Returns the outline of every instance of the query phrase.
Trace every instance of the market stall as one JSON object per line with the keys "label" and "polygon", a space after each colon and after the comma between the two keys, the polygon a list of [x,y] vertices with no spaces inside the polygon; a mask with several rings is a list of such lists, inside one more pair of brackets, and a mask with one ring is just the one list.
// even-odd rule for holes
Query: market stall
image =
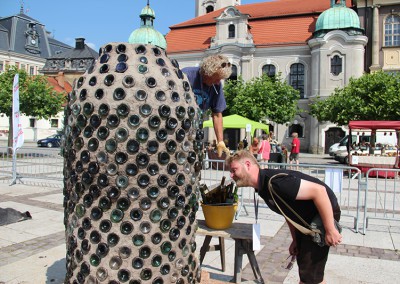
{"label": "market stall", "polygon": [[[370,168],[381,168],[388,169],[399,168],[400,128],[400,121],[349,121],[350,138],[354,132],[361,133],[370,132],[371,136],[371,141],[365,145],[357,145],[350,141],[348,146],[349,154],[349,162],[351,166],[354,166],[360,169],[362,173],[366,173]],[[395,177],[395,172],[378,171],[370,173],[370,176]]]}

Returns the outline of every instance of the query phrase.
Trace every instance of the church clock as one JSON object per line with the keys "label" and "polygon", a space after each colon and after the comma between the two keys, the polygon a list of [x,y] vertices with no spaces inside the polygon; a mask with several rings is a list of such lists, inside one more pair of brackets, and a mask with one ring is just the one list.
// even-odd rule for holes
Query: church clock
{"label": "church clock", "polygon": [[35,54],[36,54],[40,53],[39,44],[39,35],[37,31],[36,30],[36,23],[30,22],[32,23],[29,23],[26,31],[25,32],[26,40],[25,49],[29,52]]}

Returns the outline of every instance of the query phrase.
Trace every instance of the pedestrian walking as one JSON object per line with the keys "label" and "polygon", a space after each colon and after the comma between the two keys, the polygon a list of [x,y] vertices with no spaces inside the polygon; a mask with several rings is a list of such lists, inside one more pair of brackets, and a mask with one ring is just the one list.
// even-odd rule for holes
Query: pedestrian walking
{"label": "pedestrian walking", "polygon": [[259,162],[261,162],[261,168],[263,168],[263,169],[268,167],[267,164],[270,158],[271,149],[271,145],[269,141],[269,137],[265,134],[262,135],[262,140],[259,147],[258,154],[260,155],[260,159]]}
{"label": "pedestrian walking", "polygon": [[299,161],[300,145],[300,141],[298,137],[298,133],[294,132],[293,131],[292,135],[291,152],[290,151],[289,162],[291,164],[295,164],[298,166],[294,167],[291,166],[290,169],[294,169],[298,170],[299,169],[298,164],[299,166]]}

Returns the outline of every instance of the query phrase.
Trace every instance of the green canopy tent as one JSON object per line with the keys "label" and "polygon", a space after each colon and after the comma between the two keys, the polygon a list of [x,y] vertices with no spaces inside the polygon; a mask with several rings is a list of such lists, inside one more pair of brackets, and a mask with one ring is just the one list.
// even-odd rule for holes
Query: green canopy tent
{"label": "green canopy tent", "polygon": [[[256,129],[261,129],[265,131],[267,133],[269,133],[269,126],[249,119],[235,114],[236,115],[232,115],[224,117],[223,118],[223,127],[226,128],[239,128],[237,129],[245,128],[249,123],[251,126],[251,136],[254,137],[254,133]],[[213,122],[212,120],[208,120],[203,122],[203,127],[213,127]]]}

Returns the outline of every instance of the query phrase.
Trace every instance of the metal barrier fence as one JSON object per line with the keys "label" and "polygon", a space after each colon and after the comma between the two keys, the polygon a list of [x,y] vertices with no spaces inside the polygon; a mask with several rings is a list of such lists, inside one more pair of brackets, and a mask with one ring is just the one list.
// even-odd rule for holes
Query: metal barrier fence
{"label": "metal barrier fence", "polygon": [[[362,232],[365,234],[370,219],[377,219],[391,221],[400,221],[400,182],[398,178],[400,173],[400,169],[370,169],[363,178],[360,171],[356,167],[309,164],[299,164],[297,170],[317,178],[326,183],[334,190],[342,210],[342,216],[347,216],[353,219],[355,232],[359,232],[359,223],[362,223]],[[28,179],[60,182],[61,187],[63,178],[63,159],[60,153],[60,149],[36,148],[25,148],[18,150],[16,157],[16,177],[21,183]],[[220,183],[223,176],[230,180],[230,173],[226,169],[224,160],[204,159],[201,174],[200,183],[212,186]],[[12,182],[13,175],[12,160],[12,155],[7,153],[7,147],[0,147],[0,183]],[[237,217],[243,209],[247,212],[246,207],[254,207],[253,196],[254,190],[250,188],[241,188],[239,193],[240,197],[240,202]],[[271,168],[289,168],[294,165],[280,163],[270,163],[266,164],[260,163],[260,167],[267,166]]]}
{"label": "metal barrier fence", "polygon": [[[359,226],[360,214],[362,214],[363,200],[361,199],[362,179],[361,173],[359,169],[355,167],[308,164],[299,164],[296,170],[315,177],[328,184],[334,191],[337,197],[340,207],[341,205],[342,216],[346,216],[351,218],[353,222],[353,228],[357,233],[359,230]],[[229,172],[225,170],[225,165],[220,165],[225,161],[217,160],[205,160],[204,163],[208,163],[209,167],[204,169],[202,172],[202,178],[210,177],[211,175],[212,178],[207,185],[214,184],[218,184],[221,180],[222,176],[230,177]],[[243,209],[247,212],[246,207],[254,207],[253,199],[254,189],[250,188],[240,188],[240,200],[237,215],[238,217]],[[260,167],[267,167],[273,169],[285,168],[290,169],[293,165],[282,163],[260,163]],[[212,164],[218,161],[220,170],[215,170],[216,167]]]}
{"label": "metal barrier fence", "polygon": [[213,186],[220,183],[224,175],[229,181],[229,172],[225,170],[225,161],[221,160],[207,159],[204,160],[203,161],[203,169],[201,172],[201,177],[199,182],[202,184],[206,184],[208,187]]}
{"label": "metal barrier fence", "polygon": [[[36,148],[25,147],[16,151],[16,173],[15,175],[21,183],[25,179],[37,179],[55,181],[62,181],[63,177],[63,158],[60,154],[60,149]],[[12,166],[13,162],[13,158],[12,154],[8,154],[7,147],[0,147],[0,182],[12,182],[13,176],[13,170]]]}
{"label": "metal barrier fence", "polygon": [[365,201],[363,223],[363,233],[365,234],[370,219],[375,219],[391,221],[400,221],[400,183],[399,179],[400,169],[393,169],[371,168],[366,172],[365,195],[364,197]]}

